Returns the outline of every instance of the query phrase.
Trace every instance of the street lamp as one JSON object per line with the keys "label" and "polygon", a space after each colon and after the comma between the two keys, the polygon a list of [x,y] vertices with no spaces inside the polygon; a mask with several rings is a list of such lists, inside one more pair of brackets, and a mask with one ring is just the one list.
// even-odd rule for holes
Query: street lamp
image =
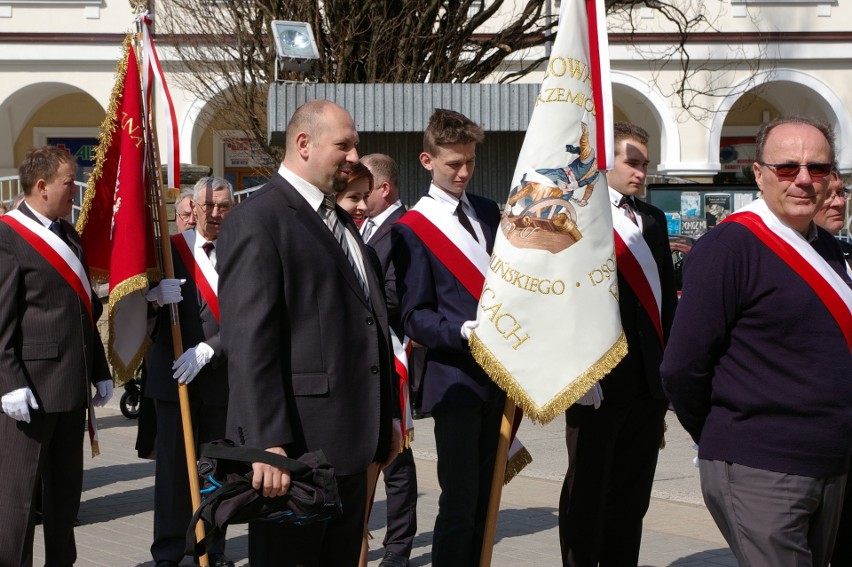
{"label": "street lamp", "polygon": [[271,23],[273,40],[274,40],[277,54],[276,77],[279,68],[286,71],[308,71],[314,62],[320,58],[312,30],[308,23],[291,21],[273,20]]}

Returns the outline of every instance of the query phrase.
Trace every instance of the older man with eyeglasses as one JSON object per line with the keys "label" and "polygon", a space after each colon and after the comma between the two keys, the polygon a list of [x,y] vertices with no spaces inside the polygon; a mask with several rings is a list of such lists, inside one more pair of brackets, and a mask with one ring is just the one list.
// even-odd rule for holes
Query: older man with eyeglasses
{"label": "older man with eyeglasses", "polygon": [[[146,358],[147,372],[145,396],[156,401],[157,426],[154,507],[154,540],[150,548],[156,567],[177,567],[184,553],[186,529],[192,514],[178,399],[178,384],[188,384],[196,445],[225,437],[226,413],[228,398],[227,362],[221,343],[219,329],[218,279],[216,249],[220,226],[235,204],[232,187],[226,179],[215,177],[204,177],[197,182],[191,195],[191,202],[196,220],[195,230],[186,230],[171,237],[175,279],[162,280],[147,296],[156,307],[178,302],[184,353],[174,361],[168,309],[160,309],[153,338],[154,343]],[[224,554],[225,535],[218,533],[208,547],[212,567],[226,567],[234,565]]]}
{"label": "older man with eyeglasses", "polygon": [[193,190],[186,190],[181,192],[179,200],[175,203],[175,221],[178,233],[190,229],[195,228],[196,224],[196,220],[195,213],[193,209]]}
{"label": "older man with eyeglasses", "polygon": [[828,198],[835,154],[833,134],[828,124],[802,117],[788,117],[763,124],[757,137],[754,171],[762,198],[734,213],[698,241],[685,262],[683,291],[661,369],[663,384],[681,422],[699,446],[699,465],[703,499],[740,565],[768,566],[827,565],[837,533],[852,441],[852,281],[837,240],[812,221]]}

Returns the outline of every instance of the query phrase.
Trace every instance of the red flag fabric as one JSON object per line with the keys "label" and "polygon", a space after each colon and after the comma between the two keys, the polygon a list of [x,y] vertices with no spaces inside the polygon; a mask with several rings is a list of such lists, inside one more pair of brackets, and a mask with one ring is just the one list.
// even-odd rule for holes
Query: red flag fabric
{"label": "red flag fabric", "polygon": [[109,282],[109,324],[108,355],[116,380],[120,384],[130,379],[139,365],[149,342],[147,334],[147,302],[141,291],[148,287],[149,277],[158,278],[153,242],[153,231],[147,193],[146,159],[141,87],[137,60],[129,35],[124,44],[125,56],[119,64],[116,80],[106,118],[102,124],[95,167],[90,177],[81,213],[77,225],[93,278]]}

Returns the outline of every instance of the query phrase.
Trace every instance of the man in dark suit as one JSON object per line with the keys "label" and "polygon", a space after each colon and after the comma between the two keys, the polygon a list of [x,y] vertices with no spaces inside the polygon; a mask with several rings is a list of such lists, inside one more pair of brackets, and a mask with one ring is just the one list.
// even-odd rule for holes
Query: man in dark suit
{"label": "man in dark suit", "polygon": [[[203,177],[196,184],[191,198],[197,226],[172,237],[173,262],[176,279],[163,281],[148,293],[148,298],[159,307],[172,302],[168,296],[172,288],[181,296],[178,308],[184,353],[175,361],[169,308],[159,309],[153,345],[146,357],[147,375],[144,396],[155,401],[157,425],[154,519],[154,539],[150,550],[157,567],[176,567],[184,554],[186,530],[192,515],[191,498],[182,431],[181,412],[178,397],[178,384],[188,384],[196,446],[224,437],[228,396],[227,363],[222,348],[219,329],[218,278],[216,271],[216,244],[221,224],[234,206],[233,191],[229,182],[218,177]],[[210,564],[215,567],[228,567],[234,565],[224,554],[225,536],[222,532],[209,547]],[[180,292],[180,280],[186,280]]]}
{"label": "man in dark suit", "polygon": [[[662,390],[659,368],[677,300],[665,217],[661,210],[635,198],[643,190],[648,165],[647,132],[631,123],[615,123],[615,165],[607,174],[613,221],[617,237],[626,244],[624,248],[617,246],[619,310],[628,345],[627,356],[586,395],[566,412],[566,440],[569,462],[560,500],[559,513],[560,541],[564,565],[577,566],[611,565],[626,566],[637,564],[644,516],[647,510],[660,446],[662,441],[667,403]],[[640,269],[627,272],[622,254],[632,255]],[[636,289],[651,289],[650,295],[637,294]]]}
{"label": "man in dark suit", "polygon": [[[406,208],[399,199],[399,172],[397,164],[390,156],[383,154],[370,154],[362,157],[362,163],[373,173],[374,187],[367,198],[368,217],[361,228],[361,234],[366,244],[375,250],[380,262],[384,277],[390,327],[401,341],[404,334],[401,326],[395,272],[391,259],[391,225],[404,215]],[[387,527],[383,545],[386,551],[380,567],[404,567],[408,562],[417,528],[416,508],[417,496],[416,470],[411,446],[404,440],[403,449],[390,465],[382,471],[385,484],[387,511]],[[409,358],[409,380],[411,376],[411,367]]]}
{"label": "man in dark suit", "polygon": [[[343,517],[305,527],[256,522],[249,525],[249,561],[253,567],[292,565],[357,565],[360,552],[366,508],[366,469],[371,462],[386,462],[397,454],[401,437],[393,388],[388,320],[380,269],[375,253],[363,243],[351,218],[333,202],[335,193],[344,189],[351,165],[358,161],[358,136],[351,116],[341,107],[327,100],[313,100],[298,108],[287,125],[285,157],[276,176],[233,211],[220,236],[219,259],[223,346],[228,357],[229,387],[228,434],[239,444],[297,458],[307,451],[322,450],[334,467],[343,506]],[[284,495],[289,487],[289,471],[254,462],[253,485],[267,496]]]}
{"label": "man in dark suit", "polygon": [[[432,183],[427,193],[392,229],[394,262],[403,326],[406,335],[427,348],[422,409],[434,417],[439,481],[442,489],[433,537],[432,560],[434,565],[473,565],[479,562],[492,475],[497,449],[499,427],[505,396],[476,363],[469,350],[468,339],[475,323],[479,293],[500,218],[498,206],[492,201],[465,192],[474,170],[476,147],[485,137],[480,127],[461,114],[450,110],[436,109],[424,133],[424,150],[420,155],[421,164],[431,173]],[[465,286],[465,272],[479,274],[479,290]],[[444,252],[453,252],[452,260],[444,256]]]}
{"label": "man in dark suit", "polygon": [[38,479],[42,479],[44,490],[42,507],[45,542],[46,565],[72,565],[77,558],[73,527],[79,507],[82,487],[84,423],[93,384],[98,390],[91,402],[103,406],[111,396],[113,384],[96,323],[103,309],[89,283],[87,266],[79,238],[73,226],[63,219],[72,212],[77,164],[67,150],[49,146],[31,150],[18,170],[26,201],[0,220],[0,341],[0,391],[3,414],[0,418],[0,446],[4,447],[0,463],[0,507],[4,516],[0,537],[0,566],[31,566],[35,516],[32,503]]}

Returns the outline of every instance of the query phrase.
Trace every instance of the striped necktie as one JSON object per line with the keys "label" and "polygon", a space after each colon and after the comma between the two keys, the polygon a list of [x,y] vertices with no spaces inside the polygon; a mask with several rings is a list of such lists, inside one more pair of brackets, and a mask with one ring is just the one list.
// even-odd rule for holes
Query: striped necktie
{"label": "striped necktie", "polygon": [[370,293],[368,284],[362,277],[348,244],[344,228],[339,221],[335,208],[335,197],[332,195],[325,195],[321,207],[323,211],[325,219],[327,225],[338,242],[352,269],[361,286],[368,303],[370,300]]}

